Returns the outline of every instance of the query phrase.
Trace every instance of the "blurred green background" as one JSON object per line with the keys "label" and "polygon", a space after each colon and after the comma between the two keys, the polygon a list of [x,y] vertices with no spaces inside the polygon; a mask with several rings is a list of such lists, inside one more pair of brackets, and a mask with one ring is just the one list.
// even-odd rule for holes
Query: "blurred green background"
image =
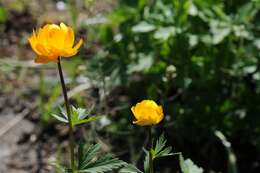
{"label": "blurred green background", "polygon": [[[60,91],[56,74],[55,64],[37,66],[32,63],[34,57],[26,40],[34,28],[41,26],[45,23],[64,21],[72,26],[77,30],[76,35],[85,39],[85,44],[77,57],[62,61],[66,70],[68,85],[71,90],[71,98],[73,104],[84,106],[94,105],[94,113],[107,115],[96,125],[81,128],[90,131],[86,139],[103,139],[110,149],[124,159],[140,166],[142,162],[141,149],[145,136],[145,129],[135,126],[131,123],[133,119],[130,108],[135,103],[144,99],[152,99],[164,106],[165,119],[155,130],[158,135],[164,131],[169,143],[176,152],[182,152],[184,156],[189,157],[207,172],[214,173],[260,173],[260,51],[260,0],[116,0],[108,0],[48,1],[48,3],[25,0],[21,1],[13,1],[2,0],[0,8],[0,33],[1,42],[0,65],[1,95],[15,92],[18,97],[29,100],[36,100],[38,107],[35,123],[39,126],[44,127],[47,121],[54,121],[50,114],[58,107]],[[157,162],[157,170],[161,173],[172,173],[178,170],[178,157],[174,156]]]}

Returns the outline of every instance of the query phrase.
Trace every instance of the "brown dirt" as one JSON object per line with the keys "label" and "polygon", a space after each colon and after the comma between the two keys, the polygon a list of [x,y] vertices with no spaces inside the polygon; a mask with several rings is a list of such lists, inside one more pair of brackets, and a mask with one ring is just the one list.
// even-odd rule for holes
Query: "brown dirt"
{"label": "brown dirt", "polygon": [[[50,166],[50,161],[56,159],[57,150],[60,146],[63,150],[67,145],[67,129],[55,124],[50,124],[44,127],[39,120],[40,113],[38,111],[36,103],[35,86],[31,86],[31,81],[24,80],[19,80],[22,72],[27,74],[23,76],[30,76],[29,80],[37,78],[37,73],[29,74],[27,70],[23,71],[14,67],[14,69],[5,73],[0,70],[0,132],[10,127],[10,123],[18,118],[18,121],[5,133],[0,136],[0,166],[0,173],[47,173],[54,172],[52,166]],[[27,40],[33,28],[40,26],[44,23],[49,22],[67,21],[70,25],[71,21],[67,10],[57,10],[56,4],[51,0],[2,0],[0,3],[9,11],[7,20],[4,24],[0,25],[0,41],[0,56],[1,60],[9,60],[26,61],[34,59],[34,55],[29,46]],[[112,0],[96,0],[91,6],[87,7],[80,6],[79,23],[90,17],[95,17],[95,15],[108,11],[113,5]],[[20,121],[19,119],[22,112],[27,109],[30,111]],[[30,98],[23,97],[29,93]],[[0,60],[0,68],[3,65]]]}

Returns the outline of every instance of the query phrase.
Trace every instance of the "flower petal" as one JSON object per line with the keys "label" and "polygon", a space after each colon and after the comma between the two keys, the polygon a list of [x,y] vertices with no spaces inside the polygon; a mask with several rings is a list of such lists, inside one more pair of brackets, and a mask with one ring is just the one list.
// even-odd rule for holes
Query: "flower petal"
{"label": "flower petal", "polygon": [[51,60],[47,58],[49,57],[40,56],[36,56],[38,57],[34,60],[36,64],[37,63],[44,64],[50,62]]}
{"label": "flower petal", "polygon": [[62,30],[64,31],[62,32],[67,32],[68,31],[68,27],[66,26],[67,25],[62,22],[60,24],[61,31]]}
{"label": "flower petal", "polygon": [[141,126],[152,125],[158,124],[163,118],[164,116],[162,107],[157,105],[153,100],[143,100],[131,108],[132,113],[133,113],[135,118],[137,120],[132,123],[137,124]]}
{"label": "flower petal", "polygon": [[81,46],[83,43],[83,39],[80,39],[78,43],[73,47],[74,50],[78,50]]}
{"label": "flower petal", "polygon": [[74,32],[72,28],[68,27],[68,29],[65,36],[64,47],[67,48],[72,48],[73,46],[75,37],[74,36]]}
{"label": "flower petal", "polygon": [[35,61],[39,63],[45,63],[51,61],[56,61],[58,57],[62,56],[69,57],[75,55],[78,51],[78,50],[83,43],[83,42],[82,38],[73,48],[74,42],[74,32],[72,28],[63,23],[58,24],[60,25],[52,24],[47,24],[38,30],[37,31],[33,31],[33,33],[28,40],[33,50],[38,56]]}
{"label": "flower petal", "polygon": [[76,53],[77,55],[78,50],[83,43],[83,41],[81,38],[80,40],[74,48],[66,49],[62,55],[64,57],[70,57],[75,55]]}
{"label": "flower petal", "polygon": [[38,56],[39,55],[47,56],[49,53],[46,49],[46,47],[44,47],[44,45],[38,43],[37,42],[35,47],[38,53],[39,52]]}
{"label": "flower petal", "polygon": [[29,38],[28,39],[29,42],[31,46],[34,51],[35,53],[36,51],[36,54],[40,55],[41,53],[36,49],[37,39],[35,32],[34,30],[33,33],[31,37]]}

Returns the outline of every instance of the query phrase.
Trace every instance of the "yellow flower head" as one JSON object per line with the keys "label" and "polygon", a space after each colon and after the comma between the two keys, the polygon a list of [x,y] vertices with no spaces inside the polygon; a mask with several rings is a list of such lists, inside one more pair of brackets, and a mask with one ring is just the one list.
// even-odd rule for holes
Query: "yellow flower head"
{"label": "yellow flower head", "polygon": [[67,26],[63,23],[60,23],[60,25],[52,24],[47,24],[43,27],[41,28],[37,31],[33,31],[33,33],[29,39],[28,39],[31,46],[34,51],[37,55],[37,57],[35,60],[36,63],[47,63],[51,61],[57,61],[58,57],[70,57],[75,55],[78,51],[83,42],[82,38],[74,47],[74,32],[72,28]]}
{"label": "yellow flower head", "polygon": [[134,115],[136,119],[133,123],[141,126],[152,125],[158,124],[163,118],[164,116],[162,106],[158,106],[153,100],[143,100],[131,108],[131,110]]}

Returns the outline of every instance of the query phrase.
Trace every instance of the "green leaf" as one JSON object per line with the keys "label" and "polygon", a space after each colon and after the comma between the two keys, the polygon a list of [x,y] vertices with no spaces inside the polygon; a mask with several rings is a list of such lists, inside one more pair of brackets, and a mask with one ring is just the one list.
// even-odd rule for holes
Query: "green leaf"
{"label": "green leaf", "polygon": [[97,155],[100,149],[100,145],[99,144],[91,145],[87,148],[84,148],[84,145],[82,144],[79,145],[78,154],[78,172],[83,173],[83,172],[88,173],[101,173],[113,170],[121,167],[125,165],[126,165],[126,163],[116,158],[110,157],[112,156],[108,154],[104,156],[101,158],[97,158]]}
{"label": "green leaf", "polygon": [[149,173],[150,172],[149,169],[150,169],[149,162],[149,152],[148,151],[144,149],[145,153],[144,167],[144,171],[145,173]]}
{"label": "green leaf", "polygon": [[84,119],[88,116],[90,115],[94,108],[94,104],[93,106],[91,106],[88,110],[80,108],[79,113],[79,119]]}
{"label": "green leaf", "polygon": [[127,164],[124,168],[120,169],[119,173],[144,173],[141,171],[133,165],[131,164]]}
{"label": "green leaf", "polygon": [[230,23],[222,21],[215,20],[211,20],[210,23],[210,28],[212,35],[213,33],[212,40],[213,44],[218,44],[222,42],[228,35],[229,37],[229,35],[231,31],[231,27],[232,25]]}
{"label": "green leaf", "polygon": [[203,169],[198,167],[198,166],[195,165],[191,159],[188,159],[184,160],[183,156],[180,154],[179,158],[180,166],[182,173],[203,173]]}
{"label": "green leaf", "polygon": [[102,173],[114,170],[115,169],[117,169],[127,164],[125,162],[120,160],[116,158],[112,158],[109,154],[98,160],[93,162],[92,162],[85,167],[84,169],[78,171],[81,173]]}
{"label": "green leaf", "polygon": [[7,20],[8,14],[6,9],[2,7],[0,7],[0,23],[3,23]]}
{"label": "green leaf", "polygon": [[136,56],[138,57],[138,61],[136,62],[131,63],[128,65],[128,69],[127,73],[130,74],[136,72],[141,72],[147,70],[149,70],[152,66],[154,62],[154,59],[152,54],[148,54],[140,53]]}
{"label": "green leaf", "polygon": [[161,134],[161,136],[159,138],[156,142],[155,148],[151,150],[152,154],[152,157],[153,159],[161,157],[170,156],[175,154],[173,153],[172,152],[172,147],[168,146],[170,147],[166,147],[166,143],[167,141],[164,136],[164,134]]}
{"label": "green leaf", "polygon": [[239,8],[235,19],[236,19],[241,23],[250,23],[252,19],[256,16],[259,10],[260,5],[259,1],[255,0],[257,1],[253,2],[255,1],[251,1],[247,3]]}
{"label": "green leaf", "polygon": [[[77,125],[84,124],[89,122],[94,121],[100,118],[102,116],[94,116],[88,117],[91,112],[93,109],[93,107],[87,111],[86,110],[86,109],[81,108],[77,108],[73,106],[71,106],[71,117],[72,125],[73,127]],[[61,115],[52,114],[53,117],[62,122],[66,123],[70,122],[68,120],[66,111],[62,108],[60,106],[60,112]]]}
{"label": "green leaf", "polygon": [[80,108],[77,109],[78,114],[78,118],[81,120],[87,117],[89,114],[86,113],[86,109]]}
{"label": "green leaf", "polygon": [[171,36],[174,36],[176,32],[176,28],[172,26],[168,27],[162,27],[157,30],[154,34],[154,38],[157,39],[164,41],[168,40]]}
{"label": "green leaf", "polygon": [[75,123],[74,125],[86,124],[86,123],[100,119],[102,116],[93,116],[91,117],[90,117],[86,119],[80,120],[76,122]]}
{"label": "green leaf", "polygon": [[156,140],[156,145],[154,150],[156,154],[157,153],[160,152],[165,146],[167,141],[165,139],[164,134],[161,134],[161,135],[157,141]]}
{"label": "green leaf", "polygon": [[78,151],[78,168],[81,168],[84,162],[84,145],[81,141],[79,144]]}
{"label": "green leaf", "polygon": [[63,117],[60,116],[55,114],[52,114],[53,117],[59,121],[66,123],[68,123],[68,120]]}
{"label": "green leaf", "polygon": [[165,148],[164,149],[157,153],[156,152],[156,157],[155,158],[163,157],[170,156],[174,155],[174,153],[171,153],[172,149],[172,147],[170,146]]}
{"label": "green leaf", "polygon": [[60,111],[62,116],[64,116],[67,120],[68,118],[65,108],[64,110],[60,105],[59,107]]}
{"label": "green leaf", "polygon": [[155,26],[144,21],[143,21],[138,24],[132,27],[132,31],[136,33],[146,33],[154,30],[155,28]]}
{"label": "green leaf", "polygon": [[85,151],[84,146],[80,145],[79,148],[79,156],[80,156],[78,161],[79,167],[78,165],[79,169],[83,169],[88,166],[89,163],[90,165],[90,161],[95,157],[95,155],[99,152],[100,146],[99,144],[94,144],[96,145],[90,145]]}

